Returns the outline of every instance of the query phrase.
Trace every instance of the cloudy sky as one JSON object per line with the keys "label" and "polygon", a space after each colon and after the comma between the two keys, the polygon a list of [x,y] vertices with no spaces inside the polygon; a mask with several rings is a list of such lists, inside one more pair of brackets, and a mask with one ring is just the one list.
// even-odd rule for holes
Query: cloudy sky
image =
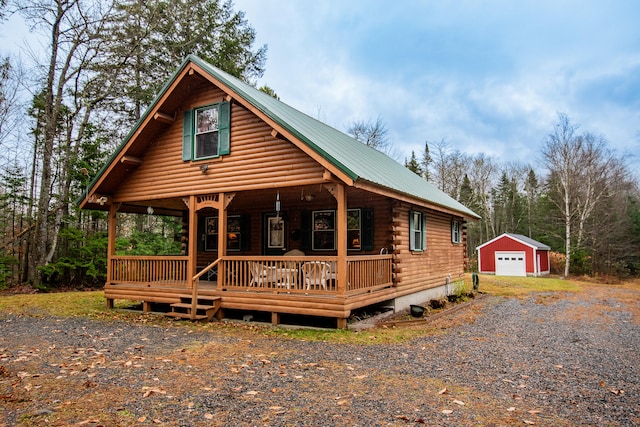
{"label": "cloudy sky", "polygon": [[[421,1],[335,0],[300,1],[290,0],[235,0],[236,9],[245,11],[245,17],[256,30],[258,45],[269,45],[266,72],[257,84],[272,87],[284,102],[343,131],[355,121],[384,120],[392,143],[402,156],[409,156],[412,149],[421,154],[425,141],[435,142],[444,139],[451,147],[470,154],[482,152],[504,162],[518,161],[534,163],[542,140],[552,131],[559,112],[565,114],[584,131],[603,136],[619,154],[640,155],[640,1],[552,0]],[[631,164],[640,169],[637,157]]]}
{"label": "cloudy sky", "polygon": [[[634,0],[401,0],[234,0],[236,10],[242,10],[257,34],[257,46],[268,45],[268,57],[265,74],[257,83],[274,89],[282,101],[343,131],[356,121],[375,121],[379,117],[384,121],[397,156],[402,161],[414,151],[421,154],[425,141],[436,142],[444,140],[453,148],[469,154],[484,153],[502,162],[528,162],[535,165],[542,141],[553,129],[558,113],[565,113],[580,129],[604,137],[619,154],[637,156],[629,163],[640,171],[640,1]],[[11,22],[2,29],[0,52],[15,52],[29,42],[27,31]]]}

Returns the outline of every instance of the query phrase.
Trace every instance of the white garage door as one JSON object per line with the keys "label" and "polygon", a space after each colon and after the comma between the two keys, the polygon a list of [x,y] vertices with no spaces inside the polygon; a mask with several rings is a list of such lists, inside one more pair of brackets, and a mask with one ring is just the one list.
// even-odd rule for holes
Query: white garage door
{"label": "white garage door", "polygon": [[495,252],[496,262],[496,270],[495,274],[501,276],[526,276],[526,271],[525,252]]}

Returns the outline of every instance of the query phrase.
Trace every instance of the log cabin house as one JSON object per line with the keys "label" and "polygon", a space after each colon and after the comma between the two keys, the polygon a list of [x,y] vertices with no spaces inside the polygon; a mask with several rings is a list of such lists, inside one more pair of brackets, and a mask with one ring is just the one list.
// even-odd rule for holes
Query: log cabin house
{"label": "log cabin house", "polygon": [[[172,76],[147,111],[90,184],[79,205],[84,209],[108,210],[108,258],[105,296],[111,308],[115,299],[142,301],[144,310],[150,310],[151,303],[169,303],[172,309],[171,315],[193,319],[221,317],[223,310],[271,313],[272,323],[278,324],[283,313],[334,318],[338,328],[345,328],[352,310],[383,303],[400,310],[446,293],[448,279],[462,275],[465,262],[466,222],[479,216],[394,160],[339,131],[312,118],[194,56],[188,56]],[[118,212],[145,213],[180,217],[183,224],[183,252],[174,256],[116,255],[115,246]]]}

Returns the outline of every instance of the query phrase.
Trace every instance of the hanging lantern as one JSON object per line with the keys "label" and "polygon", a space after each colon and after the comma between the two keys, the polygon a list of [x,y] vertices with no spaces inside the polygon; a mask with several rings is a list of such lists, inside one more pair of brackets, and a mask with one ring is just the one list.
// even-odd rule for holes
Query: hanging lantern
{"label": "hanging lantern", "polygon": [[281,205],[279,191],[277,193],[275,204],[275,210],[278,217],[281,209]]}

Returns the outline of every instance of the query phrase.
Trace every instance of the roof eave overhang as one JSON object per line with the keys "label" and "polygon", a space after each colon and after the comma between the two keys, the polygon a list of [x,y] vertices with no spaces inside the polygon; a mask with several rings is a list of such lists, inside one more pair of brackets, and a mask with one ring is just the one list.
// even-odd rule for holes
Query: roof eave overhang
{"label": "roof eave overhang", "polygon": [[470,213],[456,210],[448,206],[436,203],[432,201],[416,197],[416,196],[400,192],[363,179],[360,179],[354,182],[354,188],[360,189],[398,200],[408,203],[422,206],[440,211],[455,216],[459,216],[466,220],[471,220],[475,221],[480,219],[482,217],[475,215],[471,215]]}
{"label": "roof eave overhang", "polygon": [[141,131],[154,117],[163,103],[172,92],[172,88],[186,76],[190,71],[189,64],[190,60],[186,59],[165,84],[154,101],[147,109],[120,145],[96,175],[87,188],[85,193],[81,197],[77,203],[80,209],[95,209],[94,199],[101,196],[96,194],[96,190],[104,181],[109,174],[123,158],[127,151],[135,141],[137,136],[140,135]]}

